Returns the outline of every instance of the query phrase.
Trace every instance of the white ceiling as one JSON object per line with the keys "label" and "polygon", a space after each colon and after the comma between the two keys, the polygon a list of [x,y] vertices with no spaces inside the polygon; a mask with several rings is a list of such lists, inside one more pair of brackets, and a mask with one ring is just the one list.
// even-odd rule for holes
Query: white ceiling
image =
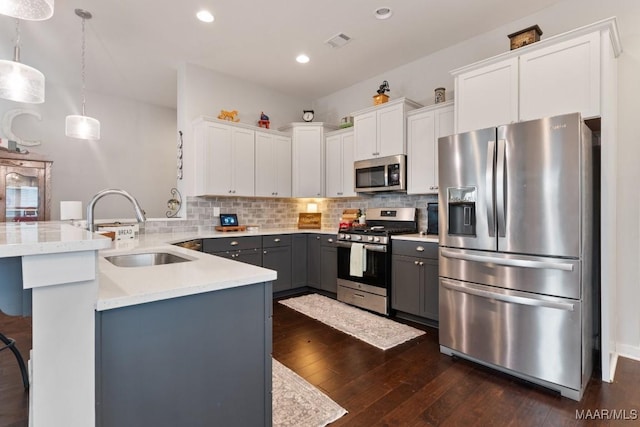
{"label": "white ceiling", "polygon": [[[87,88],[92,91],[126,96],[164,106],[175,107],[177,67],[184,62],[193,63],[271,88],[279,92],[309,99],[315,99],[336,91],[545,8],[562,0],[208,0],[56,0],[54,17],[42,22],[24,21],[21,25],[22,38],[21,61],[40,69],[50,83],[73,87],[80,86],[80,46],[81,20],[74,13],[74,8],[83,8],[93,13],[93,19],[87,22]],[[11,59],[16,20],[0,15],[0,59]],[[330,48],[324,41],[341,32],[351,37],[353,41],[339,49]],[[209,9],[217,18],[212,24],[206,24],[196,20],[195,13],[202,8]],[[393,17],[384,21],[375,19],[374,10],[382,5],[393,9]],[[303,52],[310,56],[312,61],[302,66],[293,59]]]}

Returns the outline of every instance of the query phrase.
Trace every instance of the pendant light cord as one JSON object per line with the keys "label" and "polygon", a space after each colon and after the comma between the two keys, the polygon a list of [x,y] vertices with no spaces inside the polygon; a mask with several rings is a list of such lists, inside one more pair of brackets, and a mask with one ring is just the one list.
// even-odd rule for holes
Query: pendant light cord
{"label": "pendant light cord", "polygon": [[85,17],[82,17],[82,31],[81,54],[81,70],[82,92],[82,115],[85,116],[85,105],[86,101],[85,92],[85,52],[86,48],[85,33]]}
{"label": "pendant light cord", "polygon": [[20,62],[20,50],[19,46],[20,42],[20,29],[19,25],[20,23],[20,19],[16,19],[16,36],[14,50],[14,62]]}

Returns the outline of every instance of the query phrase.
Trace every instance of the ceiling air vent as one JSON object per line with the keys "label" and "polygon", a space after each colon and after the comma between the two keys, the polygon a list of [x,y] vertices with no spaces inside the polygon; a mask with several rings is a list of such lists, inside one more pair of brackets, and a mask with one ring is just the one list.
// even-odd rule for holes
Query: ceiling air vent
{"label": "ceiling air vent", "polygon": [[351,39],[352,38],[343,33],[339,33],[325,41],[326,44],[333,48],[339,48],[350,42]]}

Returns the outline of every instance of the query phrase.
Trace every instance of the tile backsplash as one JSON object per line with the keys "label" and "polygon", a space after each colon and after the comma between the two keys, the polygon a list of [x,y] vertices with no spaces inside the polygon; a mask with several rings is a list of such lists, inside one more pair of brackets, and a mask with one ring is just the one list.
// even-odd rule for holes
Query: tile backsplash
{"label": "tile backsplash", "polygon": [[322,213],[322,226],[328,228],[338,228],[340,218],[344,209],[352,208],[365,210],[370,207],[418,207],[418,225],[420,230],[426,230],[427,222],[427,203],[437,202],[437,195],[408,195],[400,193],[389,193],[363,196],[359,197],[331,199],[323,198],[314,199],[237,197],[187,197],[186,202],[187,220],[148,221],[145,226],[145,233],[164,232],[196,232],[202,230],[209,230],[219,224],[219,218],[213,215],[213,207],[219,207],[221,213],[236,213],[241,225],[258,225],[262,228],[297,228],[298,213],[307,212],[307,203],[316,203],[318,207],[317,212]]}

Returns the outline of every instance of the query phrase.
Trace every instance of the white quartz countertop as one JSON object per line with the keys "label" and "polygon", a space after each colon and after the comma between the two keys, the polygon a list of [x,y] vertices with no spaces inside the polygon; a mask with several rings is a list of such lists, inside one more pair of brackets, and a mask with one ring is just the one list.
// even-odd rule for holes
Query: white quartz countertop
{"label": "white quartz countertop", "polygon": [[439,243],[439,239],[437,235],[423,235],[417,233],[413,234],[409,234],[393,235],[391,238],[394,240],[417,241],[420,242],[435,243]]}
{"label": "white quartz countertop", "polygon": [[68,224],[52,222],[9,222],[0,224],[0,258],[84,251],[99,250],[111,247],[111,240],[105,237]]}
{"label": "white quartz countertop", "polygon": [[[275,271],[204,253],[174,246],[173,243],[196,239],[308,233],[336,234],[336,229],[324,229],[302,230],[289,228],[287,229],[263,229],[257,232],[208,232],[143,234],[137,239],[114,241],[109,249],[101,250],[99,260],[100,283],[96,310],[101,311],[167,299],[275,280],[277,276]],[[167,252],[190,259],[186,262],[145,267],[117,267],[103,257],[146,252]]]}

